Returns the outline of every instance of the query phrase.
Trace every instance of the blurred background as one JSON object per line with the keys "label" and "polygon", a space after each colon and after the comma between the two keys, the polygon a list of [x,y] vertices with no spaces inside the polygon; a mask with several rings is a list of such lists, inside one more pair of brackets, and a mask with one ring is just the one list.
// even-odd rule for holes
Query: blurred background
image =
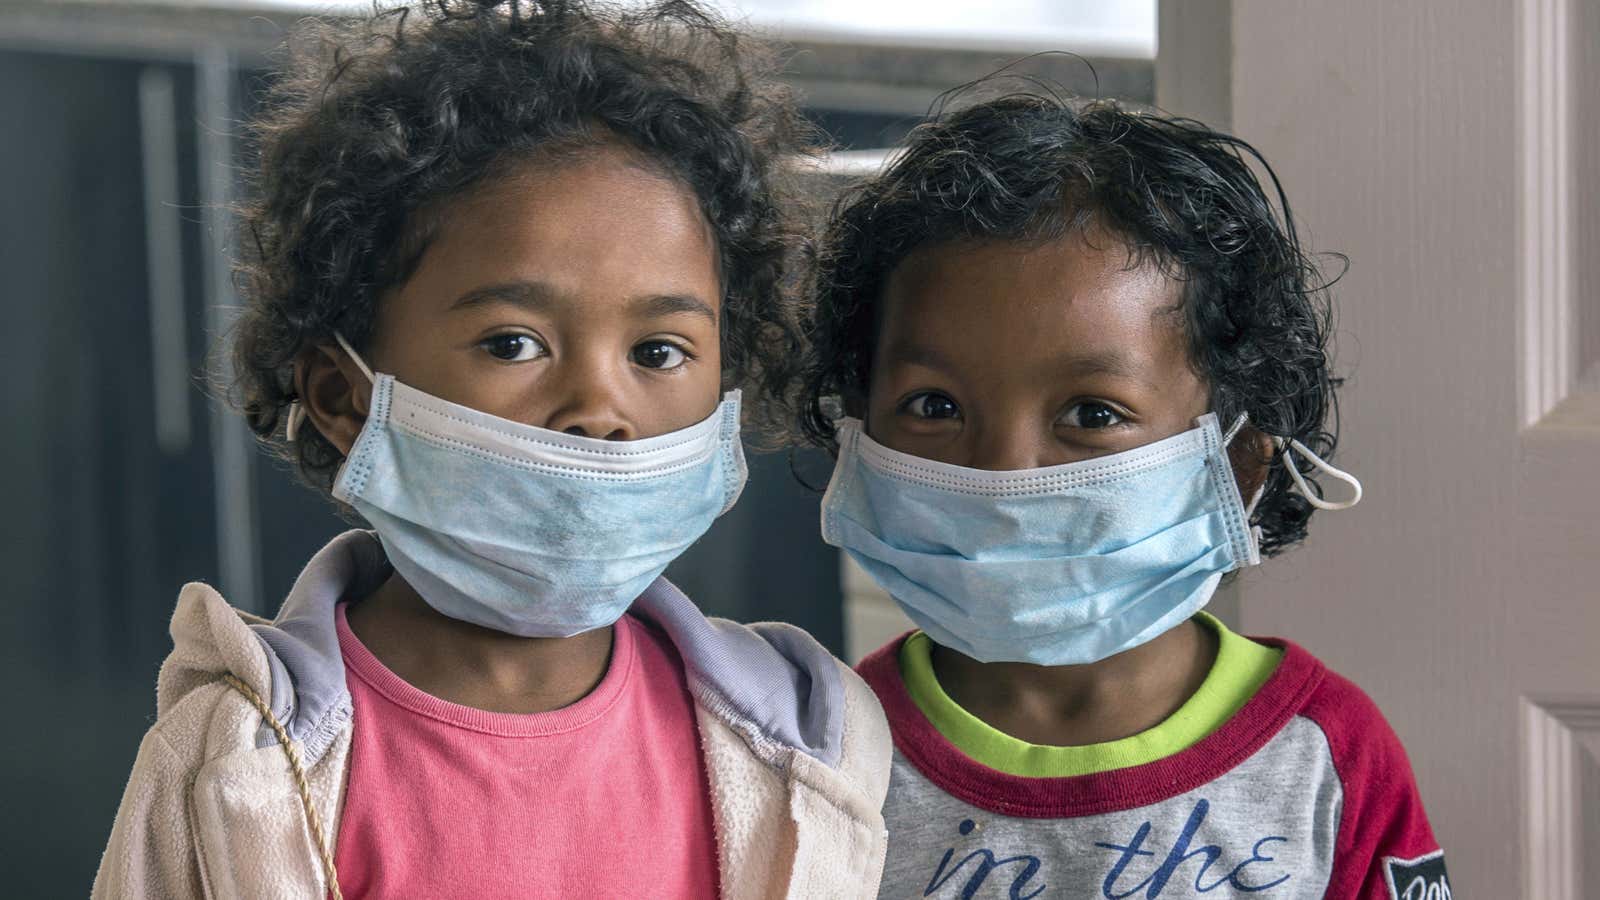
{"label": "blurred background", "polygon": [[[1347,376],[1340,461],[1365,481],[1369,497],[1354,513],[1318,516],[1308,545],[1241,578],[1213,607],[1245,632],[1292,636],[1373,694],[1408,747],[1456,888],[1478,897],[1600,898],[1600,268],[1600,5],[1588,0],[1468,0],[1445,7],[1366,0],[1000,0],[986,4],[880,0],[743,0],[720,8],[792,46],[785,75],[840,151],[813,176],[819,198],[872,171],[940,93],[1037,51],[1073,51],[1031,60],[1028,70],[1077,93],[1156,105],[1241,134],[1273,160],[1314,247],[1349,253],[1353,269],[1340,286],[1339,368]],[[193,579],[215,583],[234,604],[270,616],[308,556],[349,524],[257,449],[243,425],[200,386],[229,374],[207,354],[232,317],[227,208],[248,160],[238,135],[269,79],[271,55],[298,16],[366,8],[281,0],[0,0],[0,310],[5,317],[0,458],[0,675],[10,697],[0,827],[6,897],[86,895],[140,737],[154,717],[154,683],[178,586]],[[713,615],[797,622],[851,662],[906,627],[894,607],[817,539],[817,499],[790,471],[825,482],[826,457],[756,454],[743,501],[668,572]]]}

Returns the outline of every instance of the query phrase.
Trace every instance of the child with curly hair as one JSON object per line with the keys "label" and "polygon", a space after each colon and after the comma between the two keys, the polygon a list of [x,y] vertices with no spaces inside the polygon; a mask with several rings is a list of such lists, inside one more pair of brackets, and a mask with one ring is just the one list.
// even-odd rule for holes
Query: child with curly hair
{"label": "child with curly hair", "polygon": [[885,850],[881,810],[891,753],[883,714],[863,681],[797,628],[709,620],[660,573],[735,502],[744,482],[738,388],[783,385],[799,342],[785,279],[800,233],[786,210],[778,169],[806,137],[788,98],[761,74],[762,55],[697,7],[680,1],[629,13],[562,0],[536,3],[440,0],[315,29],[321,42],[278,80],[258,129],[260,165],[240,273],[246,308],[232,341],[242,407],[256,433],[373,528],[342,534],[310,561],[271,622],[235,610],[204,583],[184,587],[171,626],[176,647],[159,674],[157,719],[141,745],[94,888],[94,897],[860,896],[875,892]]}
{"label": "child with curly hair", "polygon": [[[938,117],[913,132],[902,157],[839,201],[815,270],[813,344],[801,398],[803,433],[838,459],[823,507],[823,531],[886,589],[919,627],[869,656],[858,668],[886,707],[896,752],[885,815],[891,835],[881,897],[1448,897],[1448,880],[1401,744],[1368,697],[1289,640],[1242,638],[1202,610],[1223,577],[1303,540],[1313,510],[1351,507],[1361,496],[1357,480],[1327,464],[1336,441],[1328,286],[1300,243],[1277,178],[1248,144],[1190,121],[1031,94],[1011,94]],[[1344,498],[1323,493],[1316,474],[1346,482]],[[1264,191],[1251,166],[1269,173],[1273,192]]]}

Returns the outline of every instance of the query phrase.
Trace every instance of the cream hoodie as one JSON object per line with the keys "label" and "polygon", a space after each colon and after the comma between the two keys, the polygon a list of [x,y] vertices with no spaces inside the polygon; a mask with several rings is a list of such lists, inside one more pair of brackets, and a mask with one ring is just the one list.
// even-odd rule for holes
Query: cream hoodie
{"label": "cream hoodie", "polygon": [[[390,573],[377,539],[367,531],[341,535],[312,559],[273,622],[231,608],[215,590],[197,582],[182,589],[171,626],[175,648],[161,668],[157,688],[157,720],[142,741],[94,887],[94,898],[322,898],[329,889],[288,756],[256,707],[223,677],[229,672],[268,703],[302,758],[309,792],[331,847],[336,845],[354,723],[334,626],[334,605],[369,591]],[[891,743],[881,708],[863,681],[798,628],[774,624],[746,626],[707,618],[663,578],[636,601],[631,613],[660,625],[678,647],[696,705],[715,822],[723,899],[876,897],[886,846],[881,810],[888,783]]]}

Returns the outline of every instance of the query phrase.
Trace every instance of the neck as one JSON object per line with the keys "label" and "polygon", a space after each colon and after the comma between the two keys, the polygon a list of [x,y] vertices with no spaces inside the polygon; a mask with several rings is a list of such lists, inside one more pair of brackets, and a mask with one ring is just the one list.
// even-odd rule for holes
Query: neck
{"label": "neck", "polygon": [[1078,746],[1117,740],[1148,730],[1171,716],[1200,687],[1216,658],[1218,641],[1213,631],[1190,620],[1145,644],[1091,665],[1045,666],[1007,662],[985,663],[935,644],[932,663],[941,688],[960,706],[998,730],[1029,743],[1052,746]]}
{"label": "neck", "polygon": [[425,693],[453,703],[494,712],[525,713],[545,712],[570,705],[590,693],[604,677],[610,662],[614,626],[609,626],[566,638],[526,638],[502,633],[445,616],[431,608],[397,572],[365,599],[348,607],[350,628],[370,652],[400,678]]}

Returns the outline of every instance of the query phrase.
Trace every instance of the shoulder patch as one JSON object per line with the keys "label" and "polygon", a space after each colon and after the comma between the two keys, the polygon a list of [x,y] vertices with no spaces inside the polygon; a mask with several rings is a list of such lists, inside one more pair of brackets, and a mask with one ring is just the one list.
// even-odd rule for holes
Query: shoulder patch
{"label": "shoulder patch", "polygon": [[1450,900],[1452,895],[1441,849],[1412,859],[1402,859],[1395,857],[1384,857],[1383,864],[1385,877],[1391,900]]}

